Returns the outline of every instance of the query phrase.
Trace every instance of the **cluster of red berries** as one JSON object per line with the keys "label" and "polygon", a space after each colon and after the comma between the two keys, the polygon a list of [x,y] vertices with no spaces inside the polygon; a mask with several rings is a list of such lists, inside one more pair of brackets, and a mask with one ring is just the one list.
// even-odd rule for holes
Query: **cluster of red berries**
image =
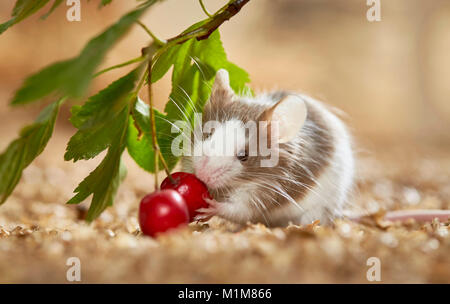
{"label": "cluster of red berries", "polygon": [[209,207],[206,199],[212,199],[205,184],[193,174],[182,172],[177,172],[166,178],[161,184],[161,189],[147,195],[141,200],[139,211],[139,221],[142,232],[145,234],[153,237],[170,229],[185,225],[194,220],[198,213],[197,209]]}

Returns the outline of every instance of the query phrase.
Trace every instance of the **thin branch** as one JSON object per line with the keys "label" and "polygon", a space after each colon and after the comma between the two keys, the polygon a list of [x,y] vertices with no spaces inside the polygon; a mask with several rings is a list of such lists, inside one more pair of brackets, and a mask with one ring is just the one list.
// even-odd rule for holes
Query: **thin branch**
{"label": "thin branch", "polygon": [[156,136],[156,127],[154,113],[153,108],[154,110],[153,104],[151,78],[151,76],[152,60],[149,60],[148,65],[148,80],[149,78],[148,85],[148,94],[150,117],[150,123],[152,134],[152,142],[154,153],[154,167],[155,171],[154,178],[155,186],[155,190],[159,189],[158,177],[159,165],[158,156],[159,158],[159,152],[158,154],[159,147]]}
{"label": "thin branch", "polygon": [[197,38],[197,40],[201,40],[206,39],[223,23],[228,20],[235,15],[241,10],[243,6],[247,4],[251,0],[235,0],[226,5],[226,7],[217,13],[206,23],[198,28],[194,29],[190,31],[179,35],[166,41],[170,42],[183,43],[183,42],[192,38]]}
{"label": "thin branch", "polygon": [[207,10],[207,9],[203,2],[203,0],[199,0],[200,5],[205,14],[210,18],[214,16]]}
{"label": "thin branch", "polygon": [[147,26],[140,21],[138,20],[139,21],[135,21],[145,30],[148,35],[152,37],[153,40],[157,45],[162,46],[166,44],[166,41],[157,37]]}
{"label": "thin branch", "polygon": [[226,4],[220,8],[220,9],[215,12],[213,16],[214,16],[220,13],[225,9],[226,9],[226,7],[234,0],[230,0],[226,3],[228,4]]}
{"label": "thin branch", "polygon": [[152,67],[152,60],[149,60],[148,65],[147,71],[148,75],[148,95],[150,111],[150,119],[152,135],[152,142],[154,153],[154,159],[155,175],[154,173],[155,181],[155,190],[159,189],[158,177],[157,176],[159,169],[159,164],[158,157],[161,162],[163,166],[165,171],[171,182],[175,182],[172,177],[168,166],[163,156],[158,143],[156,132],[156,125],[155,120],[153,100],[152,87],[151,77]]}
{"label": "thin branch", "polygon": [[145,59],[145,56],[140,56],[135,58],[120,64],[115,65],[102,70],[96,73],[93,77],[96,77],[111,70],[123,67],[134,63],[139,62]]}
{"label": "thin branch", "polygon": [[[221,24],[228,20],[235,15],[241,10],[243,6],[247,4],[251,0],[235,0],[230,2],[222,8],[217,11],[206,23],[194,28],[187,32],[184,32],[174,37],[167,40],[166,44],[159,49],[155,55],[154,59],[156,59],[170,47],[176,44],[181,44],[190,39],[195,38],[199,40],[207,39]],[[143,54],[148,54],[150,51],[149,47],[141,49]]]}
{"label": "thin branch", "polygon": [[148,71],[146,70],[144,74],[140,80],[136,88],[135,92],[135,96],[137,97],[139,92],[141,89],[146,80],[148,75]]}

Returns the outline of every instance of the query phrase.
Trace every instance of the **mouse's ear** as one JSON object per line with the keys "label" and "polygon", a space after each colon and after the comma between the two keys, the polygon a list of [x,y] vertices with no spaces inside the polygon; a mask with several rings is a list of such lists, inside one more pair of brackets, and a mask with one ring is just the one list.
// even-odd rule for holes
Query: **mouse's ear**
{"label": "mouse's ear", "polygon": [[216,75],[212,91],[219,90],[227,90],[232,92],[232,90],[230,86],[229,74],[227,70],[223,69],[219,69],[216,74]]}
{"label": "mouse's ear", "polygon": [[216,74],[215,80],[212,89],[211,96],[211,100],[226,101],[231,101],[232,97],[233,97],[234,93],[230,85],[229,76],[229,74],[227,70],[223,69],[219,69]]}
{"label": "mouse's ear", "polygon": [[304,100],[300,96],[294,95],[288,95],[280,100],[273,106],[269,109],[265,111],[264,116],[268,121],[272,122],[276,122],[278,127],[278,137],[279,143],[284,143],[292,140],[298,133],[304,124],[307,116],[307,109]]}

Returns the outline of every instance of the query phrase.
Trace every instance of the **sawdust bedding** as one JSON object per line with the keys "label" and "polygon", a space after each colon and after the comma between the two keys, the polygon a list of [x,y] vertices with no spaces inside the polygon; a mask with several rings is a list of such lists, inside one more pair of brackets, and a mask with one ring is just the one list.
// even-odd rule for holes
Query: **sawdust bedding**
{"label": "sawdust bedding", "polygon": [[127,178],[120,190],[115,205],[102,214],[100,218],[90,225],[83,221],[87,205],[70,206],[62,204],[71,194],[73,187],[90,169],[63,163],[55,163],[51,153],[46,154],[26,170],[19,186],[4,206],[0,207],[0,283],[66,283],[66,262],[69,257],[79,257],[81,264],[81,281],[104,283],[300,283],[367,283],[368,258],[375,257],[381,261],[381,282],[396,283],[450,283],[450,249],[449,222],[419,223],[411,220],[404,223],[383,222],[381,215],[386,210],[423,208],[428,209],[448,209],[450,200],[450,156],[439,151],[426,158],[420,153],[403,154],[390,151],[363,159],[360,164],[359,177],[353,203],[353,212],[364,212],[368,215],[359,223],[348,220],[340,220],[331,228],[315,223],[304,227],[294,226],[270,229],[261,224],[239,226],[215,217],[207,223],[193,223],[187,228],[152,239],[141,234],[136,217],[139,199],[146,193],[142,180],[143,172],[130,170]]}

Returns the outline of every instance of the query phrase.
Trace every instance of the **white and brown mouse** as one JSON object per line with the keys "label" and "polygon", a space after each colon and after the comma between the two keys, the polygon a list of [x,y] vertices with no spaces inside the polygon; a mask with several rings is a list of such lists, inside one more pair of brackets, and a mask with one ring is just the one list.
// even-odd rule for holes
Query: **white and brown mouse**
{"label": "white and brown mouse", "polygon": [[[330,223],[336,218],[340,217],[352,186],[354,175],[354,160],[352,150],[351,138],[343,122],[320,102],[304,95],[282,91],[258,95],[254,97],[237,95],[230,87],[228,71],[221,69],[217,73],[210,98],[204,108],[201,125],[204,127],[209,121],[217,122],[214,129],[195,137],[193,146],[201,145],[202,155],[184,156],[182,162],[184,171],[193,173],[207,185],[214,198],[210,203],[210,207],[201,210],[204,218],[216,215],[238,223],[260,222],[269,226],[285,226],[289,224],[308,224],[319,219],[322,225]],[[268,156],[249,154],[248,141],[257,135],[245,129],[246,123],[266,121],[268,125],[257,128],[256,134],[265,133],[268,137],[270,147],[277,146],[278,160],[277,165],[270,167],[261,166],[261,160]],[[239,140],[225,135],[230,128],[243,136],[244,140]],[[271,136],[270,125],[276,125],[277,137]],[[232,154],[221,154],[224,147],[233,150]]]}
{"label": "white and brown mouse", "polygon": [[[203,220],[216,215],[237,223],[258,222],[271,226],[285,226],[289,224],[306,225],[318,220],[323,224],[331,224],[333,220],[342,216],[353,185],[354,173],[354,161],[351,138],[343,122],[322,103],[305,95],[281,91],[254,96],[239,96],[230,88],[228,71],[218,70],[210,98],[205,106],[200,125],[200,135],[194,133],[193,143],[194,149],[200,146],[201,154],[187,155],[182,158],[183,170],[197,175],[208,187],[215,200],[209,200],[209,208],[199,209],[203,213],[196,219]],[[267,156],[250,154],[249,141],[260,134],[270,135],[270,127],[275,121],[277,126],[277,136],[270,136],[270,144],[274,141],[278,160],[275,166],[261,166],[262,161],[267,160]],[[384,218],[390,221],[404,221],[411,219],[421,222],[437,219],[443,222],[450,220],[450,210],[419,210],[402,210],[387,212]],[[267,126],[259,127],[254,131],[246,129],[249,122],[263,122],[268,122]],[[213,130],[204,127],[211,122],[215,122]],[[238,139],[230,135],[230,131],[239,134]],[[349,219],[359,222],[362,215]]]}

